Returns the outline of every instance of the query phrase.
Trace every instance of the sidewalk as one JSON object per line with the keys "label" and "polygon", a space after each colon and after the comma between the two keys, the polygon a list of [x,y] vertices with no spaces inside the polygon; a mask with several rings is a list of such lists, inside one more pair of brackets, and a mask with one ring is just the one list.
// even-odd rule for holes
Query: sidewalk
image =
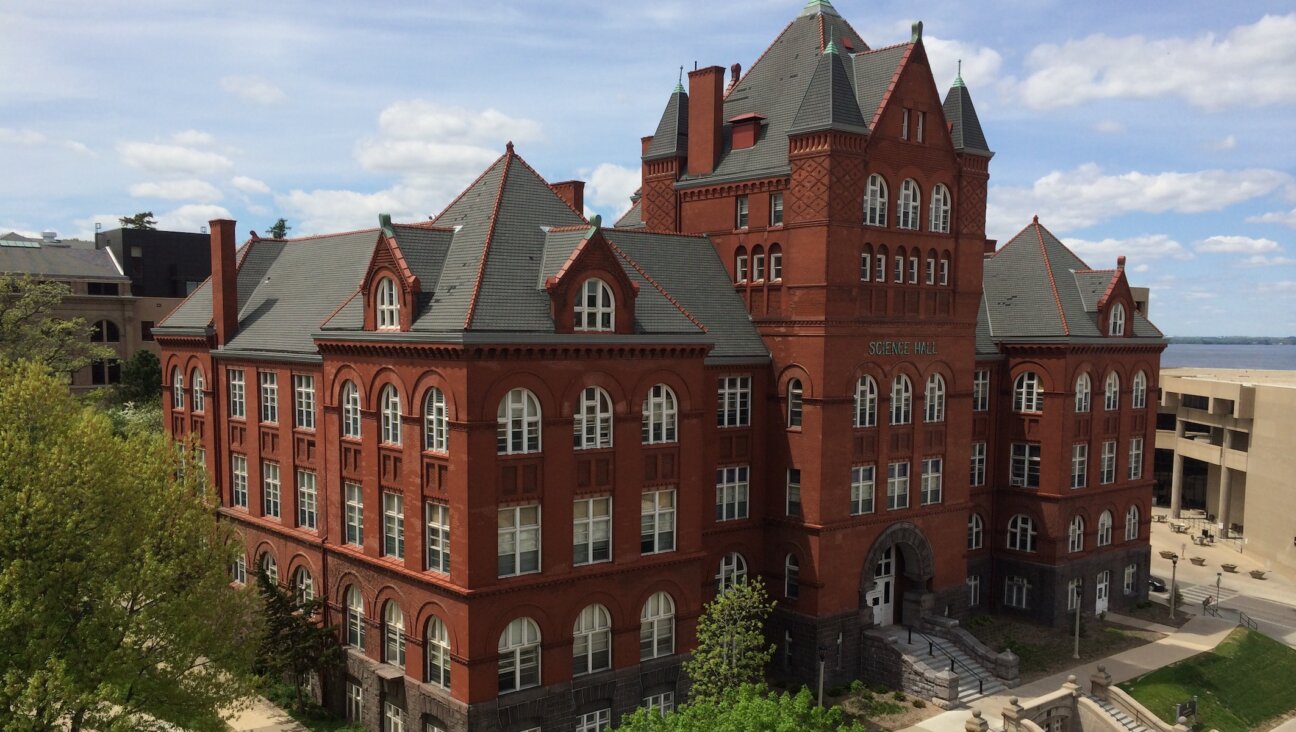
{"label": "sidewalk", "polygon": [[287,713],[272,704],[264,698],[257,696],[249,708],[242,710],[226,721],[230,729],[237,732],[308,732],[305,727],[291,718]]}

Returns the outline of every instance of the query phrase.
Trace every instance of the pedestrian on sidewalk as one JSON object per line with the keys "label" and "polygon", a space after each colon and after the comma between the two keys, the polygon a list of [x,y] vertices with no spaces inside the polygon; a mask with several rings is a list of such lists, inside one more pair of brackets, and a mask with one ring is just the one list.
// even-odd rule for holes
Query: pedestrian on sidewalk
{"label": "pedestrian on sidewalk", "polygon": [[1203,610],[1203,614],[1208,614],[1210,606],[1212,603],[1212,597],[1208,595],[1203,598],[1202,602]]}

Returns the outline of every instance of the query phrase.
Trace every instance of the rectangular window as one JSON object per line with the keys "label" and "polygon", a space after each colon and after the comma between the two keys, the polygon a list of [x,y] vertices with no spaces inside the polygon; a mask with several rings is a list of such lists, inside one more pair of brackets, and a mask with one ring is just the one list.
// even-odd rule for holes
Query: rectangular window
{"label": "rectangular window", "polygon": [[236,507],[248,509],[248,466],[246,456],[235,454],[231,456],[232,469],[231,492],[231,504]]}
{"label": "rectangular window", "polygon": [[916,123],[916,141],[920,143],[924,142],[925,112],[917,112]]}
{"label": "rectangular window", "polygon": [[910,466],[908,462],[893,462],[888,465],[888,497],[887,510],[895,510],[907,508],[909,504],[909,478]]}
{"label": "rectangular window", "polygon": [[363,546],[363,507],[362,488],[359,483],[347,482],[344,484],[345,502],[345,542],[350,545]]}
{"label": "rectangular window", "polygon": [[942,458],[927,458],[923,460],[920,491],[920,500],[922,505],[936,504],[942,502],[942,491],[943,485],[942,464]]}
{"label": "rectangular window", "polygon": [[783,193],[777,192],[770,195],[770,227],[783,225]]}
{"label": "rectangular window", "polygon": [[585,713],[579,716],[576,728],[576,732],[603,732],[610,729],[611,711],[610,707],[596,711]]}
{"label": "rectangular window", "polygon": [[893,259],[893,281],[898,284],[904,284],[905,262],[905,258],[897,254]]}
{"label": "rectangular window", "polygon": [[1129,480],[1137,480],[1141,478],[1143,466],[1143,438],[1139,437],[1130,438],[1129,449],[1129,455],[1128,472]]}
{"label": "rectangular window", "polygon": [[385,702],[384,708],[383,727],[383,732],[405,732],[405,713],[402,708],[390,702]]}
{"label": "rectangular window", "polygon": [[278,463],[263,460],[262,467],[263,499],[263,514],[268,517],[275,518],[280,518],[281,512],[281,498],[280,471]]}
{"label": "rectangular window", "polygon": [[1105,441],[1102,446],[1100,483],[1104,484],[1109,484],[1115,482],[1116,468],[1116,442],[1113,440]]}
{"label": "rectangular window", "polygon": [[750,425],[750,402],[751,380],[749,376],[721,377],[718,382],[717,405],[717,427],[741,427]]}
{"label": "rectangular window", "polygon": [[946,287],[949,283],[949,259],[942,258],[940,262],[940,271],[939,284]]}
{"label": "rectangular window", "polygon": [[425,566],[427,570],[444,574],[450,573],[450,509],[447,505],[425,501],[426,548]]}
{"label": "rectangular window", "polygon": [[757,251],[752,254],[751,260],[752,264],[752,280],[757,283],[765,280],[765,255],[762,251]]}
{"label": "rectangular window", "polygon": [[245,398],[245,386],[244,373],[242,369],[230,369],[228,373],[229,391],[229,413],[231,418],[245,418],[246,411]]}
{"label": "rectangular window", "polygon": [[909,258],[909,284],[917,284],[919,277],[919,259],[916,255]]}
{"label": "rectangular window", "polygon": [[736,229],[744,229],[748,227],[748,196],[738,196],[736,199]]}
{"label": "rectangular window", "polygon": [[872,255],[866,252],[861,254],[860,263],[860,281],[867,282],[871,280],[872,270]]}
{"label": "rectangular window", "polygon": [[644,697],[642,706],[651,711],[655,711],[663,715],[674,710],[674,701],[673,692],[668,691],[660,694],[652,695]]}
{"label": "rectangular window", "polygon": [[875,467],[871,464],[861,466],[853,466],[851,476],[851,514],[856,515],[874,513],[875,477]]}
{"label": "rectangular window", "polygon": [[403,560],[404,554],[404,529],[403,496],[397,493],[383,492],[383,555]]}
{"label": "rectangular window", "polygon": [[295,413],[295,424],[296,428],[313,430],[315,426],[315,396],[314,379],[312,375],[294,375]]}
{"label": "rectangular window", "polygon": [[363,713],[363,690],[360,684],[349,679],[346,683],[346,694],[345,717],[347,721],[354,722],[361,722]]}
{"label": "rectangular window", "polygon": [[498,512],[498,576],[503,577],[540,572],[540,551],[541,529],[539,504],[500,508]]}
{"label": "rectangular window", "polygon": [[1072,453],[1071,476],[1071,488],[1076,489],[1084,487],[1087,482],[1088,443],[1077,443],[1073,445]]}
{"label": "rectangular window", "polygon": [[1124,571],[1124,577],[1123,592],[1127,595],[1131,595],[1136,593],[1137,565],[1131,564],[1126,567]]}
{"label": "rectangular window", "polygon": [[744,519],[748,517],[749,486],[748,481],[748,465],[716,469],[716,512],[715,516],[717,521]]}
{"label": "rectangular window", "polygon": [[969,575],[966,580],[968,591],[968,603],[970,607],[979,607],[981,600],[981,579],[979,575]]}
{"label": "rectangular window", "polygon": [[906,107],[902,112],[902,126],[900,138],[903,140],[909,140],[910,114],[910,110]]}
{"label": "rectangular window", "polygon": [[786,485],[786,512],[789,517],[802,517],[801,490],[800,482],[801,478],[801,470],[793,468],[787,470]]}
{"label": "rectangular window", "polygon": [[273,372],[259,372],[260,388],[260,420],[264,423],[277,423],[278,411],[277,373]]}
{"label": "rectangular window", "polygon": [[974,442],[971,447],[971,455],[970,486],[977,487],[985,485],[986,481],[987,442]]}
{"label": "rectangular window", "polygon": [[675,489],[670,489],[643,492],[641,496],[641,554],[650,554],[673,551],[675,547]]}
{"label": "rectangular window", "polygon": [[876,282],[885,282],[886,274],[886,254],[877,254],[875,260],[874,278]]}
{"label": "rectangular window", "polygon": [[303,470],[298,470],[296,475],[297,479],[298,519],[298,527],[312,530],[317,529],[317,499],[316,476],[314,472]]}
{"label": "rectangular window", "polygon": [[1005,587],[1005,598],[1004,602],[1007,607],[1022,609],[1028,608],[1028,599],[1029,585],[1026,579],[1014,576],[1006,578]]}
{"label": "rectangular window", "polygon": [[1036,443],[1014,443],[1011,448],[1011,462],[1010,485],[1021,487],[1038,488],[1040,477],[1040,445]]}
{"label": "rectangular window", "polygon": [[936,281],[936,260],[932,258],[928,258],[925,262],[925,283],[928,285],[935,285]]}
{"label": "rectangular window", "polygon": [[974,373],[973,394],[973,411],[987,411],[989,407],[990,393],[990,370],[980,369]]}
{"label": "rectangular window", "polygon": [[611,511],[612,497],[577,498],[573,505],[573,565],[580,565],[611,561],[610,535],[612,528]]}

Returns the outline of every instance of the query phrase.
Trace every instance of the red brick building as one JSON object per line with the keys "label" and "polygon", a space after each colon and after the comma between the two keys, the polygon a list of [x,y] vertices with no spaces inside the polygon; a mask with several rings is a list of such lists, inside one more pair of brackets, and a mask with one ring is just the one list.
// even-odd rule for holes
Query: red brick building
{"label": "red brick building", "polygon": [[643,186],[631,211],[612,229],[582,218],[582,183],[549,184],[509,149],[432,222],[286,241],[252,239],[236,254],[233,221],[212,222],[213,277],[155,331],[162,345],[168,425],[176,437],[195,434],[224,503],[221,514],[242,527],[249,551],[235,579],[262,565],[297,591],[323,595],[349,646],[347,678],[328,691],[333,703],[373,727],[593,730],[637,706],[683,700],[680,656],[691,648],[700,607],[726,583],[761,574],[779,603],[770,631],[786,674],[809,680],[822,647],[832,684],[865,673],[863,629],[996,608],[1061,623],[1076,584],[1086,612],[1122,607],[1146,595],[1152,423],[1147,416],[1163,341],[1122,269],[1091,270],[1036,221],[997,251],[984,235],[989,148],[962,80],[939,98],[917,25],[910,43],[872,50],[826,1],[810,2],[748,71],[699,68],[670,96],[654,136],[643,140]]}

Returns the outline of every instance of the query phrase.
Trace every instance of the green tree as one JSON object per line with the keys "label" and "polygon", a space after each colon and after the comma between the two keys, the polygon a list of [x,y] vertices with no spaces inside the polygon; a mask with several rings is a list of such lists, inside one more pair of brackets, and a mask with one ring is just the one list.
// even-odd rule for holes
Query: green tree
{"label": "green tree", "polygon": [[160,362],[157,356],[150,351],[141,349],[123,364],[121,381],[117,388],[117,401],[121,403],[132,403],[139,406],[160,404],[162,389],[162,375]]}
{"label": "green tree", "polygon": [[140,430],[116,436],[104,412],[79,404],[61,381],[37,363],[0,363],[0,639],[0,728],[6,730],[225,730],[219,712],[247,696],[253,688],[252,665],[260,634],[257,593],[230,588],[228,567],[244,550],[233,526],[215,519],[216,498],[199,466],[165,436]]}
{"label": "green tree", "polygon": [[755,731],[838,732],[864,732],[865,728],[855,722],[848,722],[839,707],[823,708],[817,706],[809,690],[804,687],[794,695],[789,693],[767,693],[761,686],[744,685],[724,700],[696,700],[684,705],[677,711],[663,715],[658,711],[641,708],[622,719],[618,732],[751,732]]}
{"label": "green tree", "polygon": [[683,667],[691,682],[690,698],[697,701],[718,701],[745,684],[755,684],[762,681],[766,664],[772,658],[774,647],[765,643],[764,624],[775,604],[768,599],[762,580],[758,577],[734,585],[721,593],[705,607],[697,625],[697,647]]}
{"label": "green tree", "polygon": [[288,681],[294,688],[296,710],[301,713],[306,707],[305,689],[314,673],[324,675],[344,666],[344,655],[338,640],[337,627],[324,627],[320,622],[323,598],[303,599],[271,582],[263,568],[257,574],[258,586],[263,602],[265,631],[257,657],[257,668],[263,675]]}
{"label": "green tree", "polygon": [[32,360],[45,365],[56,373],[67,374],[89,365],[93,360],[113,358],[115,354],[111,348],[90,342],[91,327],[79,318],[66,319],[55,317],[55,311],[71,290],[63,283],[37,280],[27,275],[0,274],[0,361]]}
{"label": "green tree", "polygon": [[118,217],[121,227],[126,228],[148,230],[152,230],[156,229],[157,222],[153,217],[154,215],[152,211],[144,211],[131,216]]}
{"label": "green tree", "polygon": [[286,219],[281,217],[274,224],[270,226],[268,230],[273,239],[280,240],[287,238],[287,233],[292,227],[287,224]]}

